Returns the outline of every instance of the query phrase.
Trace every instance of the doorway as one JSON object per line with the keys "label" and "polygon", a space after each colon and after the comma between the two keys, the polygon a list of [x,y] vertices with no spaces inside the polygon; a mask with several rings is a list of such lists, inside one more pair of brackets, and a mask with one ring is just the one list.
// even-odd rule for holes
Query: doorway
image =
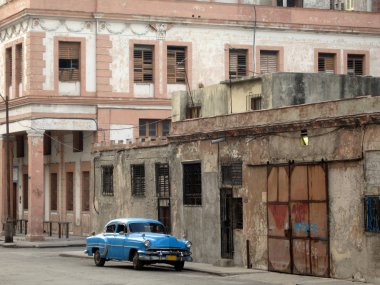
{"label": "doorway", "polygon": [[222,188],[220,191],[220,204],[221,226],[221,258],[232,259],[233,257],[233,226],[232,205],[233,201],[232,194],[232,189],[226,188]]}

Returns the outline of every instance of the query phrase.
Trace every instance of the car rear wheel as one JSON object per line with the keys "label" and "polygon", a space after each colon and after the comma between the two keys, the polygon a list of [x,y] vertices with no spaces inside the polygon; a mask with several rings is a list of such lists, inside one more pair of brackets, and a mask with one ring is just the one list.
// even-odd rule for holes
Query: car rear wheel
{"label": "car rear wheel", "polygon": [[180,262],[176,262],[174,266],[176,271],[182,271],[184,267],[184,261],[178,261]]}
{"label": "car rear wheel", "polygon": [[106,260],[103,258],[101,256],[99,249],[97,249],[94,253],[94,261],[95,265],[100,267],[103,266],[104,266]]}
{"label": "car rear wheel", "polygon": [[139,256],[137,252],[135,252],[133,258],[133,266],[135,270],[141,270],[143,268],[144,264],[140,259],[139,261]]}

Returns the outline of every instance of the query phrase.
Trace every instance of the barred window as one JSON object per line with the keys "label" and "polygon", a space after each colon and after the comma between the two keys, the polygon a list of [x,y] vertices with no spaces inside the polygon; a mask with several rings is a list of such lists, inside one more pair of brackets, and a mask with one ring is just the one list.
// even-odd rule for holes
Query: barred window
{"label": "barred window", "polygon": [[186,119],[198,118],[201,117],[201,106],[187,106],[186,111]]}
{"label": "barred window", "polygon": [[262,107],[261,106],[262,99],[261,96],[259,97],[251,97],[250,102],[250,110],[261,110]]}
{"label": "barred window", "polygon": [[169,166],[170,165],[166,164],[157,163],[156,166],[156,188],[157,196],[161,198],[163,198],[170,197],[170,193],[169,172]]}
{"label": "barred window", "polygon": [[202,190],[201,163],[193,163],[191,164],[183,164],[183,185],[184,205],[202,205]]}
{"label": "barred window", "polygon": [[145,194],[145,168],[143,164],[141,165],[131,165],[131,173],[132,191],[132,195],[137,196],[144,196]]}
{"label": "barred window", "polygon": [[364,75],[364,55],[350,54],[349,54],[347,58],[347,73],[351,75]]}
{"label": "barred window", "polygon": [[134,82],[141,83],[152,83],[153,81],[153,46],[136,45],[134,48]]}
{"label": "barred window", "polygon": [[112,196],[114,195],[113,186],[113,166],[102,166],[102,194],[105,196]]}
{"label": "barred window", "polygon": [[242,184],[242,162],[236,162],[232,163],[223,163],[221,167],[222,173],[222,184],[227,185],[232,185],[241,186]]}
{"label": "barred window", "polygon": [[247,75],[247,55],[248,51],[245,49],[230,49],[229,52],[229,78],[232,79],[236,79]]}
{"label": "barred window", "polygon": [[167,52],[167,83],[185,83],[186,75],[186,49],[185,47],[181,47],[169,46]]}
{"label": "barred window", "polygon": [[364,198],[365,218],[365,231],[369,232],[373,232],[380,233],[380,196],[367,196]]}
{"label": "barred window", "polygon": [[80,81],[80,74],[79,70],[80,62],[79,60],[80,56],[80,42],[59,42],[59,81]]}

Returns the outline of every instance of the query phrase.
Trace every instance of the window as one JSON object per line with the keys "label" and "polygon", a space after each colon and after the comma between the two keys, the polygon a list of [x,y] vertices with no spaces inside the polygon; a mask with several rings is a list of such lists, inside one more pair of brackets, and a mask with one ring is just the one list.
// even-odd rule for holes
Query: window
{"label": "window", "polygon": [[286,5],[283,0],[277,0],[277,6],[283,7],[281,6],[292,7],[303,7],[303,0],[287,0]]}
{"label": "window", "polygon": [[257,96],[259,97],[251,97],[250,100],[250,110],[259,110],[263,107],[261,107],[261,103],[262,99],[261,96]]}
{"label": "window", "polygon": [[89,171],[83,171],[82,174],[82,211],[89,211],[90,209],[90,175]]}
{"label": "window", "polygon": [[185,83],[186,81],[186,49],[183,47],[177,47],[169,46],[167,52],[167,83],[171,84],[176,83]]}
{"label": "window", "polygon": [[82,152],[83,150],[83,132],[81,131],[74,131],[73,134],[73,152]]}
{"label": "window", "polygon": [[80,53],[80,43],[76,42],[59,42],[59,81],[80,81],[80,74],[79,69],[80,63],[79,59]]}
{"label": "window", "polygon": [[260,73],[264,74],[267,73],[273,73],[278,71],[278,52],[276,51],[267,51],[264,50],[260,51]]}
{"label": "window", "polygon": [[232,79],[236,79],[247,75],[247,55],[248,51],[245,49],[230,49],[229,52],[229,78]]}
{"label": "window", "polygon": [[28,178],[28,174],[23,174],[23,208],[24,210],[28,210],[28,183],[29,179]]}
{"label": "window", "polygon": [[186,119],[199,118],[200,118],[201,114],[201,106],[187,106],[186,113]]}
{"label": "window", "polygon": [[169,134],[170,126],[170,120],[150,119],[140,119],[139,122],[139,137],[151,137],[162,136],[166,136]]}
{"label": "window", "polygon": [[347,59],[347,73],[350,75],[363,75],[364,73],[364,55],[350,54],[348,54]]}
{"label": "window", "polygon": [[192,164],[183,164],[183,185],[184,201],[184,205],[202,205],[202,191],[201,168],[201,163],[194,163]]}
{"label": "window", "polygon": [[67,172],[66,175],[66,210],[69,211],[73,211],[73,202],[74,198],[73,194],[74,182],[74,176],[73,172]]}
{"label": "window", "polygon": [[318,56],[318,72],[321,73],[327,73],[334,74],[335,72],[335,54],[329,53],[319,53]]}
{"label": "window", "polygon": [[132,191],[132,195],[137,196],[143,196],[145,193],[145,170],[144,165],[131,165],[131,175]]}
{"label": "window", "polygon": [[18,44],[17,46],[16,44],[16,85],[18,86],[23,80],[23,49],[22,44]]}
{"label": "window", "polygon": [[53,211],[57,211],[57,204],[58,206],[57,199],[58,186],[57,181],[57,173],[51,173],[50,176],[50,210]]}
{"label": "window", "polygon": [[141,83],[153,83],[153,46],[149,46],[137,45],[134,48],[134,82]]}
{"label": "window", "polygon": [[[12,56],[12,48],[7,48],[6,51],[6,87],[8,88],[12,86],[12,79],[13,75],[12,64],[13,59]],[[7,95],[9,91],[10,90],[6,90]]]}
{"label": "window", "polygon": [[102,169],[102,194],[105,196],[112,196],[114,195],[113,188],[113,166],[103,166]]}
{"label": "window", "polygon": [[243,229],[243,205],[242,198],[232,198],[233,216],[233,228],[236,229]]}
{"label": "window", "polygon": [[373,232],[380,233],[380,196],[367,196],[364,198],[365,210],[365,231],[369,232]]}
{"label": "window", "polygon": [[156,188],[157,196],[160,197],[170,197],[170,192],[169,173],[169,166],[170,165],[166,164],[157,163],[156,166]]}
{"label": "window", "polygon": [[106,228],[106,233],[114,233],[116,228],[116,225],[114,224],[109,224],[111,225],[107,225]]}
{"label": "window", "polygon": [[16,141],[17,153],[17,157],[19,158],[24,157],[25,153],[24,152],[24,144],[25,144],[24,140],[24,136],[23,135],[20,135],[16,136]]}
{"label": "window", "polygon": [[163,120],[162,123],[162,134],[163,136],[167,136],[169,135],[170,127],[170,122],[172,121],[168,120]]}
{"label": "window", "polygon": [[233,163],[223,163],[221,167],[222,173],[222,184],[229,185],[236,185],[241,186],[242,184],[242,163],[240,162],[235,162]]}
{"label": "window", "polygon": [[48,131],[44,133],[44,148],[43,146],[44,151],[44,155],[51,155],[52,140],[51,139],[51,132]]}

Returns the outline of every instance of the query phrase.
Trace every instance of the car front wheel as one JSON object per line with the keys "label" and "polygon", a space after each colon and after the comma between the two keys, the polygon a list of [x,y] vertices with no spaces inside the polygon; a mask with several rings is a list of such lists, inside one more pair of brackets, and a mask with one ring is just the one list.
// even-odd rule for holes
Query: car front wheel
{"label": "car front wheel", "polygon": [[184,261],[178,261],[180,262],[176,262],[174,266],[175,270],[178,271],[182,271],[184,267]]}
{"label": "car front wheel", "polygon": [[106,260],[103,258],[101,256],[99,249],[97,249],[94,253],[94,261],[95,265],[100,267],[103,266],[104,266]]}
{"label": "car front wheel", "polygon": [[139,256],[137,252],[136,251],[133,257],[133,266],[135,270],[141,270],[144,265],[142,261],[140,259],[139,261]]}

